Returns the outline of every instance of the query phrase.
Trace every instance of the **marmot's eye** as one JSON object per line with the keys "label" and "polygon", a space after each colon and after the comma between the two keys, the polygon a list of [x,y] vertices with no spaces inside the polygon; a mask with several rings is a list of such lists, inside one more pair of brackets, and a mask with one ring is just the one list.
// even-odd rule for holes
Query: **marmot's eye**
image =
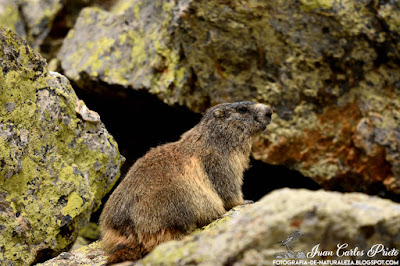
{"label": "marmot's eye", "polygon": [[245,106],[242,106],[238,107],[237,111],[240,113],[245,113],[249,112],[249,109]]}

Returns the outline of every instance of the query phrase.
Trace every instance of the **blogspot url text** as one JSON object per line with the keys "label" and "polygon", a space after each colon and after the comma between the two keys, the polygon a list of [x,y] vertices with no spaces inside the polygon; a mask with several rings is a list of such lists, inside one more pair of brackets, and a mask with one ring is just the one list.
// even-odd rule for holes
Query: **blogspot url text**
{"label": "blogspot url text", "polygon": [[356,266],[363,265],[399,265],[399,261],[397,260],[273,260],[273,265],[277,265],[275,266],[282,265],[336,265],[340,266],[345,265],[343,266],[350,265],[358,265]]}

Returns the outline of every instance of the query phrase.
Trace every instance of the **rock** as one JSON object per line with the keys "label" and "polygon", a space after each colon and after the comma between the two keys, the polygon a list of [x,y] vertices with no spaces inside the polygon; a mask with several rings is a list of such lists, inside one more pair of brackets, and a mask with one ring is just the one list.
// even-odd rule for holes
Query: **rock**
{"label": "rock", "polygon": [[[179,46],[175,47],[173,42],[174,26],[170,25],[175,18],[175,9],[173,2],[145,0],[147,1],[125,1],[116,4],[113,13],[95,8],[87,8],[83,9],[74,27],[69,33],[63,43],[58,56],[62,69],[67,76],[83,88],[90,88],[102,91],[102,84],[111,84],[123,87],[128,87],[138,90],[146,89],[160,97],[168,103],[172,103],[178,100],[180,88],[191,89],[184,84],[188,84],[189,72],[180,59]],[[169,98],[178,92],[177,97]],[[174,86],[178,89],[171,91]]]}
{"label": "rock", "polygon": [[0,0],[0,25],[8,27],[17,33],[21,37],[25,38],[31,47],[37,51],[48,60],[52,59],[58,51],[62,41],[69,29],[72,28],[81,9],[87,6],[97,6],[108,9],[114,4],[115,0],[49,0],[43,1],[21,0]]}
{"label": "rock", "polygon": [[[87,225],[79,231],[78,236],[76,240],[70,250],[71,251],[73,251],[80,248],[84,246],[86,246],[99,239],[100,237],[100,231],[98,223],[90,222]],[[97,211],[101,211],[102,209],[101,208]],[[96,214],[92,214],[92,216],[94,215]]]}
{"label": "rock", "polygon": [[6,26],[17,32],[18,35],[28,40],[31,46],[35,48],[40,45],[50,32],[52,24],[56,16],[63,6],[63,1],[59,0],[36,1],[22,0],[23,1],[15,0],[10,1],[8,0],[0,0],[0,25]]}
{"label": "rock", "polygon": [[77,97],[68,80],[63,75],[48,71],[45,60],[31,49],[27,44],[8,29],[0,26],[0,212],[0,265],[28,265],[68,250],[76,238],[79,231],[89,220],[90,214],[100,206],[102,197],[111,189],[119,176],[119,170],[124,159],[119,153],[117,144],[95,112],[89,110]]}
{"label": "rock", "polygon": [[399,2],[395,1],[291,1],[199,1],[189,0],[177,1],[151,1],[119,0],[110,13],[92,8],[84,9],[65,40],[58,56],[65,74],[82,88],[95,90],[104,87],[146,90],[171,105],[183,105],[197,113],[216,103],[240,100],[252,100],[267,103],[275,107],[276,113],[268,133],[255,144],[254,157],[267,163],[284,165],[310,177],[326,188],[348,191],[360,191],[400,199],[400,51]]}
{"label": "rock", "polygon": [[[400,246],[400,205],[384,199],[359,193],[347,193],[286,189],[281,189],[273,192],[263,198],[257,203],[243,207],[238,211],[232,211],[228,217],[220,219],[206,227],[203,231],[193,233],[180,241],[172,241],[158,246],[148,255],[137,263],[127,262],[120,265],[273,265],[272,261],[281,258],[313,259],[318,260],[322,259],[353,260],[362,259],[377,260],[381,259],[390,260],[398,258]],[[106,258],[99,249],[100,245],[96,242],[85,249],[70,253],[65,253],[41,265],[43,266],[60,265],[78,265],[83,262],[92,265],[104,265]],[[393,255],[379,253],[369,258],[367,252],[378,244],[383,244]],[[333,256],[326,256],[322,254],[313,256],[312,251],[317,248],[321,251],[334,251]],[[293,241],[286,241],[288,237],[295,236]],[[355,255],[350,254],[351,250],[360,252]],[[337,249],[343,257],[337,256]],[[345,246],[339,249],[337,244]]]}
{"label": "rock", "polygon": [[[135,265],[273,265],[271,261],[281,256],[304,258],[319,243],[319,250],[332,251],[336,253],[338,244],[348,243],[347,252],[351,249],[365,250],[364,256],[355,256],[345,255],[341,257],[334,255],[329,259],[355,259],[368,258],[365,253],[375,244],[382,244],[390,249],[400,249],[400,205],[387,200],[369,196],[359,193],[351,193],[345,194],[334,192],[281,189],[271,193],[226,223],[212,230],[188,237],[181,241],[168,242],[159,246]],[[279,242],[286,239],[290,234],[298,230],[302,233],[298,241],[292,246],[293,252],[289,252]],[[372,259],[394,259],[398,254],[393,257],[377,255]],[[316,256],[312,259],[321,259],[325,256]]]}
{"label": "rock", "polygon": [[85,7],[90,6],[94,6],[100,8],[109,9],[114,4],[115,0],[65,0],[61,2],[62,7],[59,11],[52,22],[48,27],[50,28],[50,32],[46,37],[41,43],[39,47],[40,53],[48,60],[50,66],[50,61],[52,58],[55,62],[52,63],[57,65],[54,69],[58,69],[58,63],[56,60],[56,56],[60,48],[62,43],[68,32],[74,25],[77,18],[81,10]]}
{"label": "rock", "polygon": [[71,248],[70,247],[69,251],[73,251],[81,248],[82,247],[87,246],[92,243],[93,243],[93,241],[89,241],[89,240],[85,238],[80,235],[79,234],[75,241]]}
{"label": "rock", "polygon": [[87,246],[82,247],[72,252],[64,252],[52,259],[40,264],[35,264],[38,266],[69,266],[84,265],[101,266],[106,265],[106,260],[107,258],[104,252],[101,250],[100,245],[101,245],[99,241],[97,241]]}
{"label": "rock", "polygon": [[92,241],[98,240],[100,237],[100,232],[99,225],[95,223],[91,222],[90,221],[79,233],[79,235],[83,237]]}

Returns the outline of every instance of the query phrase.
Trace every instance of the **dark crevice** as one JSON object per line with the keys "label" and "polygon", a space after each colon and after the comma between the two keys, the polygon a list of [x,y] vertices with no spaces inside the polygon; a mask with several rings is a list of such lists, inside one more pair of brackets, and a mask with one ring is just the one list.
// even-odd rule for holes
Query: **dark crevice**
{"label": "dark crevice", "polygon": [[54,254],[54,251],[50,248],[46,248],[48,249],[44,249],[37,251],[36,258],[34,262],[35,263],[43,263],[52,258]]}
{"label": "dark crevice", "polygon": [[377,196],[381,198],[389,199],[395,202],[400,202],[400,196],[392,191],[388,191],[388,189],[383,183],[379,182],[374,182],[369,184],[367,186],[361,182],[363,181],[359,179],[359,176],[349,174],[341,177],[337,177],[324,184],[324,186],[327,190],[343,192],[355,192],[364,193],[373,196]]}
{"label": "dark crevice", "polygon": [[252,159],[251,158],[250,168],[245,172],[244,177],[243,192],[245,199],[254,201],[258,200],[273,190],[286,187],[291,188],[305,188],[311,190],[317,190],[322,188],[321,186],[311,179],[294,170],[291,170],[283,166],[271,165]]}
{"label": "dark crevice", "polygon": [[371,12],[375,13],[375,21],[374,25],[376,29],[377,35],[375,38],[378,38],[378,33],[386,33],[384,42],[376,41],[370,41],[370,45],[375,48],[377,54],[377,58],[376,58],[374,63],[376,68],[380,66],[380,65],[388,63],[389,61],[393,61],[396,64],[400,65],[400,60],[394,56],[398,41],[400,40],[400,37],[398,33],[390,29],[390,27],[387,23],[379,14],[379,9],[386,5],[385,1],[371,1],[367,6],[370,8]]}
{"label": "dark crevice", "polygon": [[29,29],[27,20],[26,19],[25,15],[23,11],[23,7],[21,3],[18,3],[17,7],[18,11],[18,15],[21,21],[23,33],[21,37],[24,35],[25,38],[28,38],[30,29]]}

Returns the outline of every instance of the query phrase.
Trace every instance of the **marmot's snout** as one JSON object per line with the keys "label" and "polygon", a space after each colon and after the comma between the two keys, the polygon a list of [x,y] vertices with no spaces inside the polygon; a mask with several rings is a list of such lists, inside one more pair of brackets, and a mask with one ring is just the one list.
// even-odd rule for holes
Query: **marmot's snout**
{"label": "marmot's snout", "polygon": [[261,121],[264,127],[264,130],[270,124],[272,115],[273,113],[273,109],[265,104],[258,103],[254,105],[254,106],[258,112],[258,120]]}

